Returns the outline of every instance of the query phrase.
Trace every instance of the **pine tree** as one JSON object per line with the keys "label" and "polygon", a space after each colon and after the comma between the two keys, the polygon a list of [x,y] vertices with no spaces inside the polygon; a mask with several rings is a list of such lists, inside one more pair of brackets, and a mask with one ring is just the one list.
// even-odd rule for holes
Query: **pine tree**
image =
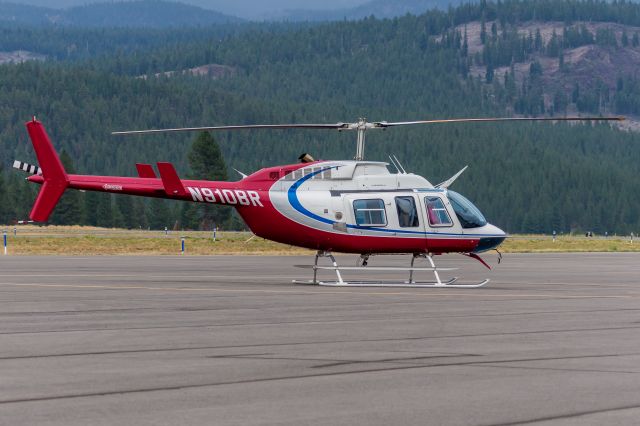
{"label": "pine tree", "polygon": [[132,216],[133,220],[132,225],[137,228],[146,229],[149,227],[148,220],[148,216],[146,212],[146,208],[147,200],[139,197],[132,197],[132,206],[133,204],[132,212],[133,210]]}
{"label": "pine tree", "polygon": [[6,197],[8,210],[9,220],[23,220],[27,219],[36,197],[37,193],[40,189],[39,185],[34,185],[21,178],[17,174],[12,173],[9,178],[9,182]]}
{"label": "pine tree", "polygon": [[536,79],[542,75],[543,71],[542,65],[537,60],[531,63],[529,73],[532,81]]}
{"label": "pine tree", "polygon": [[540,30],[541,29],[537,28],[535,33],[534,48],[536,51],[540,51],[541,50],[543,46],[543,42]]}
{"label": "pine tree", "polygon": [[134,227],[136,222],[134,214],[133,201],[133,197],[128,195],[118,195],[115,200],[114,209],[114,213],[117,217],[117,220],[114,220],[116,227],[124,227],[130,229]]}
{"label": "pine tree", "polygon": [[113,218],[111,194],[99,193],[97,198],[96,215],[96,226],[102,227],[109,228],[113,226]]}
{"label": "pine tree", "polygon": [[547,45],[546,52],[548,56],[555,57],[559,56],[562,50],[560,44],[560,42],[556,33],[555,28],[552,33],[552,35]]}
{"label": "pine tree", "polygon": [[167,206],[166,200],[159,198],[153,198],[150,203],[149,216],[149,227],[152,229],[159,229],[161,230],[165,228],[171,229],[173,224],[170,218],[169,210]]}
{"label": "pine tree", "polygon": [[181,228],[189,230],[194,229],[198,229],[200,225],[198,208],[201,207],[191,203],[182,203],[180,213],[180,224]]}
{"label": "pine tree", "polygon": [[465,58],[468,54],[468,39],[467,28],[465,24],[464,31],[463,41],[462,48],[462,54]]}
{"label": "pine tree", "polygon": [[[226,181],[228,178],[226,165],[219,147],[217,143],[210,133],[206,132],[201,132],[192,144],[188,157],[189,162],[191,169],[191,179],[197,179],[215,181]],[[215,225],[220,226],[228,221],[230,217],[230,212],[229,207],[221,206],[204,205],[199,206],[200,214],[200,227],[203,229],[209,229]]]}
{"label": "pine tree", "polygon": [[564,55],[563,51],[561,49],[559,56],[559,70],[562,72],[567,72],[568,70],[568,68],[565,62]]}
{"label": "pine tree", "polygon": [[218,181],[226,181],[228,178],[226,165],[220,149],[217,143],[210,133],[206,132],[201,132],[194,141],[189,152],[188,157],[191,173],[190,177],[193,179],[198,179]]}
{"label": "pine tree", "polygon": [[99,200],[102,194],[94,192],[86,192],[84,199],[84,214],[83,223],[90,226],[97,226],[98,222],[98,216]]}
{"label": "pine tree", "polygon": [[117,196],[115,202],[111,204],[112,209],[111,214],[112,219],[111,223],[113,228],[125,228],[126,226],[125,220],[124,216],[120,210],[118,204],[118,198],[124,198],[124,196]]}

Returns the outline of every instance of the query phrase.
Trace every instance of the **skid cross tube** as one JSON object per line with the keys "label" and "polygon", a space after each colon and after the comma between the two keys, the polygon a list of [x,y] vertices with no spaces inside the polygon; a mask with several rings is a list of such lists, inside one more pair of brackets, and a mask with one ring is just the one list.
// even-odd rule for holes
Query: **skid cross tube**
{"label": "skid cross tube", "polygon": [[342,278],[336,261],[334,257],[331,253],[323,251],[318,251],[315,256],[315,260],[313,270],[314,271],[313,284],[320,284],[317,280],[318,262],[319,257],[327,257],[331,259],[334,268],[337,276],[338,282],[341,286],[345,284]]}
{"label": "skid cross tube", "polygon": [[[475,284],[453,284],[459,279],[456,277],[443,281],[439,275],[439,271],[451,271],[457,268],[440,268],[436,267],[432,257],[433,255],[429,253],[416,253],[412,255],[411,265],[409,268],[389,266],[378,266],[370,267],[366,266],[344,267],[339,266],[334,256],[329,251],[318,251],[315,256],[314,265],[295,265],[296,267],[308,269],[313,269],[313,280],[292,280],[296,284],[302,284],[326,286],[349,287],[397,287],[424,288],[477,288],[486,284],[490,281],[487,279]],[[342,276],[341,271],[393,271],[404,272],[409,271],[409,280],[392,282],[386,281],[345,281]],[[418,281],[414,280],[413,275],[414,271],[425,271],[434,273],[435,281]],[[337,280],[335,281],[323,281],[318,279],[318,270],[335,271]],[[415,267],[415,258],[425,258],[429,261],[430,267]],[[330,258],[332,266],[320,266],[318,263],[320,258]],[[369,255],[363,255],[359,260],[358,265],[366,264]]]}

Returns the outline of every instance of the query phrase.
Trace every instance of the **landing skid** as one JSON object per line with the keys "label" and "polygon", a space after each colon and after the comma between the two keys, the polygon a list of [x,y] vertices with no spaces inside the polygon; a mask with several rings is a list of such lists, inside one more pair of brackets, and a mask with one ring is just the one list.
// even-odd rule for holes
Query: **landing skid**
{"label": "landing skid", "polygon": [[[458,276],[444,281],[439,277],[439,272],[456,270],[458,268],[437,268],[433,260],[432,255],[420,253],[413,255],[410,268],[394,267],[367,267],[368,255],[362,256],[362,262],[363,266],[349,267],[339,267],[333,255],[328,252],[320,251],[316,254],[314,265],[294,265],[299,268],[312,269],[314,273],[312,280],[293,280],[294,284],[329,286],[336,287],[382,287],[405,288],[478,288],[487,284],[490,279],[486,279],[478,283],[466,284],[455,284],[458,280]],[[341,271],[409,271],[409,280],[401,281],[345,281],[342,277]],[[321,281],[317,279],[318,270],[330,270],[336,273],[337,281]],[[417,281],[413,279],[414,272],[419,272],[421,271],[428,271],[434,274],[435,281]],[[432,267],[414,267],[415,258],[426,258]],[[330,258],[333,266],[319,266],[317,261],[321,258]]]}

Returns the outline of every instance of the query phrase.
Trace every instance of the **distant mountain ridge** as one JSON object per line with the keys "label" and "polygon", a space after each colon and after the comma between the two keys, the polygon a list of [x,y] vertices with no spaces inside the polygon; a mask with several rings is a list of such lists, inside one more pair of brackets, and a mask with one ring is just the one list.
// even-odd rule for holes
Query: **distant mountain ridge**
{"label": "distant mountain ridge", "polygon": [[11,3],[0,2],[0,23],[4,22],[35,25],[48,24],[63,25],[83,27],[142,27],[153,28],[199,26],[218,24],[242,22],[242,19],[194,6],[176,2],[156,0],[139,0],[123,2],[96,3],[65,9],[56,9]]}
{"label": "distant mountain ridge", "polygon": [[272,20],[299,21],[331,21],[347,19],[348,20],[356,20],[371,16],[381,19],[402,16],[408,14],[418,15],[432,9],[445,9],[450,5],[456,5],[461,2],[458,0],[396,0],[391,2],[387,0],[373,0],[356,7],[329,11],[301,9],[287,10],[279,14],[273,16]]}

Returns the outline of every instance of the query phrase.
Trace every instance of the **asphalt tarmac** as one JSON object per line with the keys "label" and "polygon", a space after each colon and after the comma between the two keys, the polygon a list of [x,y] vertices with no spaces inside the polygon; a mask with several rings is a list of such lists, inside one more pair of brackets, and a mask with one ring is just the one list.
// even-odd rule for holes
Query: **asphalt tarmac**
{"label": "asphalt tarmac", "polygon": [[[0,425],[369,425],[638,424],[640,413],[640,253],[630,254],[586,254],[508,255],[490,271],[470,259],[454,256],[440,258],[440,267],[462,265],[455,273],[468,281],[492,280],[487,287],[473,290],[450,289],[327,288],[291,284],[292,278],[307,278],[310,272],[291,266],[313,260],[305,257],[0,257]],[[408,264],[409,258],[374,258],[371,266]],[[353,266],[355,257],[339,256],[341,263]]]}

